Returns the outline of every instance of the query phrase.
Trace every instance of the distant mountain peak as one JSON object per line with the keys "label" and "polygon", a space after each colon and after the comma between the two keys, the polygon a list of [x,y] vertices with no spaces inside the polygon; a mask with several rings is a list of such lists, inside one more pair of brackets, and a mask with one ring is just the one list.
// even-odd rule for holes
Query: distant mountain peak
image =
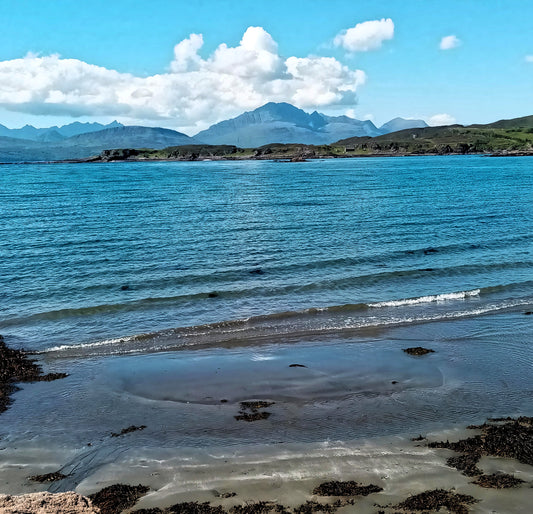
{"label": "distant mountain peak", "polygon": [[407,129],[418,128],[423,128],[428,127],[427,123],[423,120],[419,119],[406,119],[401,117],[397,117],[384,124],[380,127],[380,131],[384,134],[398,131]]}
{"label": "distant mountain peak", "polygon": [[245,147],[256,147],[273,143],[330,144],[344,137],[357,136],[372,136],[382,134],[371,122],[364,122],[343,116],[337,117],[330,117],[315,111],[310,114],[299,108],[287,102],[269,102],[254,110],[246,112],[234,118],[217,123],[205,130],[198,133],[195,137],[209,144],[227,144]]}

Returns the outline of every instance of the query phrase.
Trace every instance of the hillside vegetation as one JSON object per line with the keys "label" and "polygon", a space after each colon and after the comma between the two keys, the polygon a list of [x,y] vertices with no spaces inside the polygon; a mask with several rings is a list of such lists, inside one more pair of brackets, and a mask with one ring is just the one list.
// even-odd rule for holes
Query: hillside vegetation
{"label": "hillside vegetation", "polygon": [[473,125],[465,127],[458,125],[409,129],[371,138],[348,138],[335,143],[335,146],[343,146],[347,153],[356,154],[406,153],[411,154],[445,154],[456,153],[460,154],[473,153],[526,152],[533,152],[533,116],[529,116],[512,120],[503,120],[487,125]]}

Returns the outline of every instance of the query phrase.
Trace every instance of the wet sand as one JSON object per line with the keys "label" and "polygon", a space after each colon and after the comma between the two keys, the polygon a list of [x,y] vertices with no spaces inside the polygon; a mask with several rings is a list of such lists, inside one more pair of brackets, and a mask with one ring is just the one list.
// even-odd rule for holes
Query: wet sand
{"label": "wet sand", "polygon": [[[434,323],[369,335],[354,340],[323,343],[313,341],[296,345],[268,345],[82,359],[42,359],[45,372],[66,372],[70,376],[53,382],[20,385],[13,402],[0,418],[0,493],[21,494],[36,491],[72,491],[88,496],[116,482],[150,487],[134,508],[166,507],[180,502],[197,501],[228,507],[258,500],[275,502],[292,508],[311,500],[330,501],[312,494],[320,483],[333,480],[350,480],[382,487],[383,491],[356,498],[354,504],[341,507],[344,512],[395,512],[382,506],[398,504],[411,495],[431,489],[451,490],[481,500],[469,506],[470,512],[529,512],[533,467],[509,458],[482,456],[477,465],[486,474],[509,473],[525,482],[515,488],[496,490],[473,484],[473,480],[445,462],[457,453],[445,448],[428,448],[427,441],[455,441],[475,434],[465,426],[482,423],[489,417],[529,415],[533,408],[531,393],[530,318],[520,313],[466,319],[452,323]],[[67,476],[59,481],[38,483],[27,477],[57,472]],[[237,417],[243,412],[267,412],[271,415],[251,422]],[[422,355],[410,355],[402,350],[419,346],[435,351]],[[411,441],[420,434],[428,439]],[[241,404],[258,400],[266,404]]]}

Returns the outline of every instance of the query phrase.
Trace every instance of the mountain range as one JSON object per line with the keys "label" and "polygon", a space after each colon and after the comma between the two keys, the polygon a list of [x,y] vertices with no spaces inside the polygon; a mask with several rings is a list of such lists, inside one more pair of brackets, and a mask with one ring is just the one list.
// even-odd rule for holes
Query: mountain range
{"label": "mountain range", "polygon": [[243,113],[235,118],[218,123],[205,130],[198,133],[194,138],[204,143],[215,145],[225,144],[234,145],[244,148],[252,148],[274,143],[297,143],[318,145],[323,144],[329,144],[348,137],[377,136],[401,129],[428,127],[424,120],[408,120],[397,118],[378,128],[369,120],[362,121],[345,116],[328,116],[315,111],[310,114],[287,103],[268,103],[252,111]]}
{"label": "mountain range", "polygon": [[351,137],[373,137],[404,129],[427,127],[424,121],[396,118],[378,128],[369,120],[362,121],[345,116],[329,116],[316,112],[310,114],[287,103],[267,103],[261,107],[231,119],[217,123],[192,137],[173,130],[155,127],[125,126],[116,121],[107,125],[77,122],[59,127],[38,128],[28,125],[19,129],[10,129],[0,124],[0,162],[41,161],[86,158],[106,150],[118,148],[147,148],[160,149],[172,146],[203,144],[219,145],[226,144],[249,148],[275,143],[327,144]]}
{"label": "mountain range", "polygon": [[121,127],[124,125],[114,120],[112,123],[105,125],[98,123],[84,123],[76,122],[59,127],[55,126],[47,128],[36,128],[30,125],[17,129],[10,129],[0,124],[0,136],[22,139],[41,142],[56,142],[76,135],[104,130],[110,128]]}

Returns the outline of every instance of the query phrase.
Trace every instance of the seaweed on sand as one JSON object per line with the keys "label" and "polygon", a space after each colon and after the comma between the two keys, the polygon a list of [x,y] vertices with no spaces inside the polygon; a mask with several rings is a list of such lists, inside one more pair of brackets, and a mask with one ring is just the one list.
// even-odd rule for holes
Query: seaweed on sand
{"label": "seaweed on sand", "polygon": [[244,401],[239,403],[241,408],[238,415],[233,417],[237,420],[243,420],[249,422],[265,419],[268,419],[272,413],[265,411],[259,411],[259,409],[263,409],[268,407],[274,404],[276,402],[262,401]]}
{"label": "seaweed on sand", "polygon": [[446,508],[450,513],[457,514],[468,514],[469,510],[468,506],[479,501],[468,495],[459,494],[441,489],[435,489],[410,496],[402,502],[392,507],[409,511],[437,511],[441,508]]}
{"label": "seaweed on sand", "polygon": [[322,483],[313,490],[313,494],[323,496],[366,496],[370,494],[382,491],[383,489],[377,485],[371,484],[366,486],[353,481],[331,481]]}
{"label": "seaweed on sand", "polygon": [[241,412],[233,417],[237,420],[241,420],[249,422],[251,422],[270,418],[271,413],[269,412],[261,412],[257,411],[249,413],[247,412],[239,411]]}
{"label": "seaweed on sand", "polygon": [[10,395],[19,389],[13,384],[16,382],[26,382],[49,381],[64,378],[69,375],[63,373],[51,373],[43,375],[41,366],[36,364],[34,360],[28,358],[28,353],[24,351],[12,349],[6,346],[3,338],[0,334],[0,413],[4,412],[12,401]]}
{"label": "seaweed on sand", "polygon": [[491,488],[498,489],[511,488],[516,487],[525,482],[524,481],[511,475],[503,473],[495,473],[497,474],[486,475],[482,475],[477,478],[473,482],[473,483],[485,488]]}
{"label": "seaweed on sand", "polygon": [[61,480],[67,477],[66,476],[60,472],[52,472],[54,473],[50,473],[41,475],[36,475],[28,477],[29,480],[42,483],[53,482]]}
{"label": "seaweed on sand", "polygon": [[492,456],[513,458],[524,464],[533,465],[533,417],[520,417],[516,419],[511,418],[499,419],[495,421],[490,421],[478,426],[471,426],[467,428],[480,430],[482,434],[454,442],[432,442],[427,445],[431,448],[446,448],[464,454],[447,460],[448,465],[455,467],[468,476],[482,475],[482,471],[476,466],[482,456]]}
{"label": "seaweed on sand", "polygon": [[266,408],[274,404],[275,402],[264,401],[258,400],[260,401],[244,401],[240,402],[241,409],[246,410],[246,409],[251,410],[257,410],[262,408]]}
{"label": "seaweed on sand", "polygon": [[462,454],[458,456],[450,457],[446,462],[448,466],[453,467],[462,472],[465,476],[472,477],[482,475],[483,471],[477,467],[477,465],[480,459],[480,454],[476,452],[472,453]]}
{"label": "seaweed on sand", "polygon": [[325,503],[325,504],[314,501],[307,501],[306,503],[294,508],[294,514],[312,514],[318,512],[329,514],[336,512],[340,507],[347,505],[354,505],[355,500],[351,499],[347,499],[343,498],[342,500],[337,500],[332,503]]}
{"label": "seaweed on sand", "polygon": [[194,502],[183,502],[163,509],[156,507],[157,508],[141,509],[133,511],[133,514],[223,514],[226,512],[219,506],[212,506],[207,502],[202,503]]}
{"label": "seaweed on sand", "polygon": [[149,491],[149,487],[141,485],[133,486],[122,484],[114,484],[103,489],[89,496],[93,504],[99,508],[102,514],[118,514],[125,510],[133,507],[141,497]]}
{"label": "seaweed on sand", "polygon": [[271,502],[263,501],[259,501],[259,502],[242,505],[238,505],[231,508],[229,511],[232,514],[267,514],[271,513],[284,514],[289,514],[289,511],[283,506],[279,504]]}

